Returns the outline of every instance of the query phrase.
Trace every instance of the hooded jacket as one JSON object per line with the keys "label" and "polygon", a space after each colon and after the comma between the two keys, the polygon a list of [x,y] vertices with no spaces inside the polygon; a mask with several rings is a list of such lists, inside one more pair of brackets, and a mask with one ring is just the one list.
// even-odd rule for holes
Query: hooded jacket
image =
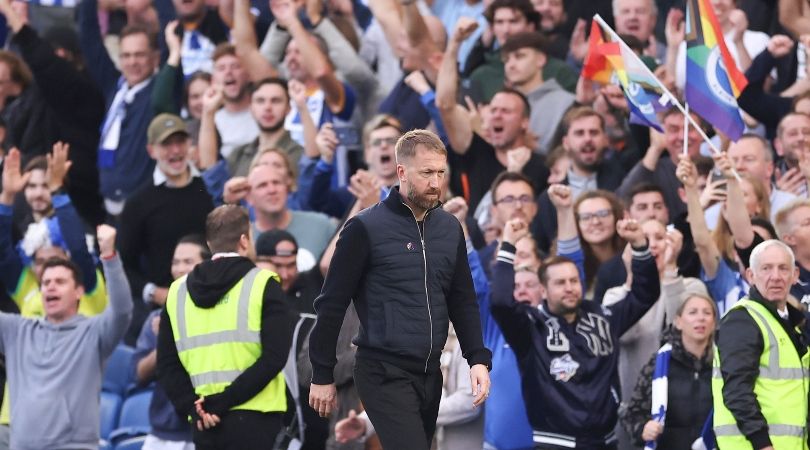
{"label": "hooded jacket", "polygon": [[[232,407],[242,404],[259,393],[285,366],[292,339],[294,320],[279,283],[271,278],[265,289],[262,308],[262,318],[260,334],[262,353],[256,362],[235,379],[223,392],[206,397],[203,407],[206,412],[218,415],[224,420]],[[157,351],[157,377],[160,384],[165,390],[178,413],[184,416],[189,415],[196,418],[194,401],[198,398],[188,374],[180,361],[173,336],[171,321],[165,309],[161,314]],[[213,308],[223,296],[255,266],[249,259],[242,257],[224,257],[198,264],[187,278],[188,293],[195,305],[200,308]]]}

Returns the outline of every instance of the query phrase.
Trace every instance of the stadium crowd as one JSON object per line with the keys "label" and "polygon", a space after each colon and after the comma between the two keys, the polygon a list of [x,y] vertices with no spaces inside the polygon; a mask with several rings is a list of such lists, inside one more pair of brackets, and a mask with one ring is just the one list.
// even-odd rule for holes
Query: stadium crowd
{"label": "stadium crowd", "polygon": [[[307,405],[310,383],[321,369],[309,339],[320,295],[343,225],[399,190],[398,141],[409,130],[430,129],[446,147],[447,171],[421,174],[439,186],[443,209],[457,218],[463,233],[486,347],[492,351],[491,392],[484,405],[475,408],[467,363],[452,325],[441,358],[442,389],[434,447],[441,450],[701,448],[807,449],[810,373],[810,2],[796,0],[0,0],[0,128],[2,172],[0,208],[0,348],[3,390],[0,418],[0,449],[196,448],[285,448],[294,439],[305,449],[380,449],[354,386],[355,336],[366,323],[365,310],[349,308],[338,337],[334,374],[339,406],[325,419]],[[603,84],[581,74],[595,50],[590,19],[598,13],[666,87],[682,101],[687,82],[688,3],[710,5],[729,55],[748,81],[735,100],[746,130],[735,141],[722,133],[717,118],[688,112],[699,130],[672,104],[657,112],[658,130],[633,118],[634,108],[616,77]],[[192,322],[244,284],[244,313],[261,348],[238,376],[216,384],[187,358],[200,348],[186,342]],[[120,403],[111,414],[105,393],[122,402],[148,391],[150,400],[139,405],[146,426],[125,428]],[[382,244],[399,266],[422,265],[410,242]],[[241,409],[282,416],[274,433]],[[386,317],[386,334],[408,329],[407,317]],[[112,393],[107,381],[116,363],[123,389]],[[243,428],[225,428],[227,416],[243,418]],[[239,325],[223,324],[219,334],[243,332]],[[187,295],[198,306],[182,312]],[[113,413],[113,432],[103,423]]]}

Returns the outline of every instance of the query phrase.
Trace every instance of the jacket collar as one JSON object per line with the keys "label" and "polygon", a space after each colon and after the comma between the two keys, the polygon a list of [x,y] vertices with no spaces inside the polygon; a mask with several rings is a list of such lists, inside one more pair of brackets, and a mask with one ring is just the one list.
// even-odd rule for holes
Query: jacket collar
{"label": "jacket collar", "polygon": [[[779,320],[781,320],[776,307],[773,303],[765,299],[755,286],[751,285],[748,296],[749,300],[755,301],[765,307],[773,316]],[[794,307],[789,303],[786,304],[788,312],[788,320],[792,326],[798,326],[804,321],[804,314]]]}
{"label": "jacket collar", "polygon": [[[387,197],[382,203],[397,213],[405,216],[414,217],[412,210],[406,204],[400,192],[400,186],[393,186],[391,189]],[[427,210],[425,218],[429,212],[442,207],[443,204],[440,200],[437,205]]]}

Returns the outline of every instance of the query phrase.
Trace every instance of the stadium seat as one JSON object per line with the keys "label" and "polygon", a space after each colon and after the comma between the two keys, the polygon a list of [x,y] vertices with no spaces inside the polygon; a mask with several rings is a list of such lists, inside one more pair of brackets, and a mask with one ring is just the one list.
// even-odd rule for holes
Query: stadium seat
{"label": "stadium seat", "polygon": [[114,351],[107,361],[103,376],[102,389],[106,391],[115,393],[121,396],[125,395],[127,388],[132,382],[133,375],[132,362],[134,352],[134,348],[124,345],[119,345]]}
{"label": "stadium seat", "polygon": [[[118,427],[110,435],[110,440],[119,443],[132,437],[148,434],[151,428],[149,418],[149,407],[152,396],[152,390],[142,390],[126,398],[123,403],[118,422]],[[116,450],[119,444],[116,444]]]}
{"label": "stadium seat", "polygon": [[109,438],[110,434],[118,425],[118,419],[122,404],[122,398],[117,393],[102,391],[100,397],[100,436],[102,440],[106,440]]}
{"label": "stadium seat", "polygon": [[126,439],[118,443],[114,446],[114,450],[141,450],[143,446],[146,436],[139,436]]}

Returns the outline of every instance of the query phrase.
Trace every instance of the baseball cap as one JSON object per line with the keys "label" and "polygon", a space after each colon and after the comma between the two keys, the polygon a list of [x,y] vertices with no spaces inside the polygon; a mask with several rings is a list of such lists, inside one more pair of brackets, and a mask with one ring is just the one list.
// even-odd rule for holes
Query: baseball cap
{"label": "baseball cap", "polygon": [[[267,257],[278,256],[293,256],[298,254],[298,245],[293,235],[284,230],[275,229],[265,232],[259,235],[255,244],[256,256],[263,256]],[[293,243],[294,249],[291,251],[286,249],[281,251],[278,250],[278,244],[287,241]]]}
{"label": "baseball cap", "polygon": [[155,117],[154,117],[149,126],[147,132],[148,144],[153,145],[161,143],[170,136],[177,133],[182,133],[189,136],[187,128],[184,121],[177,115],[167,113],[163,113]]}

